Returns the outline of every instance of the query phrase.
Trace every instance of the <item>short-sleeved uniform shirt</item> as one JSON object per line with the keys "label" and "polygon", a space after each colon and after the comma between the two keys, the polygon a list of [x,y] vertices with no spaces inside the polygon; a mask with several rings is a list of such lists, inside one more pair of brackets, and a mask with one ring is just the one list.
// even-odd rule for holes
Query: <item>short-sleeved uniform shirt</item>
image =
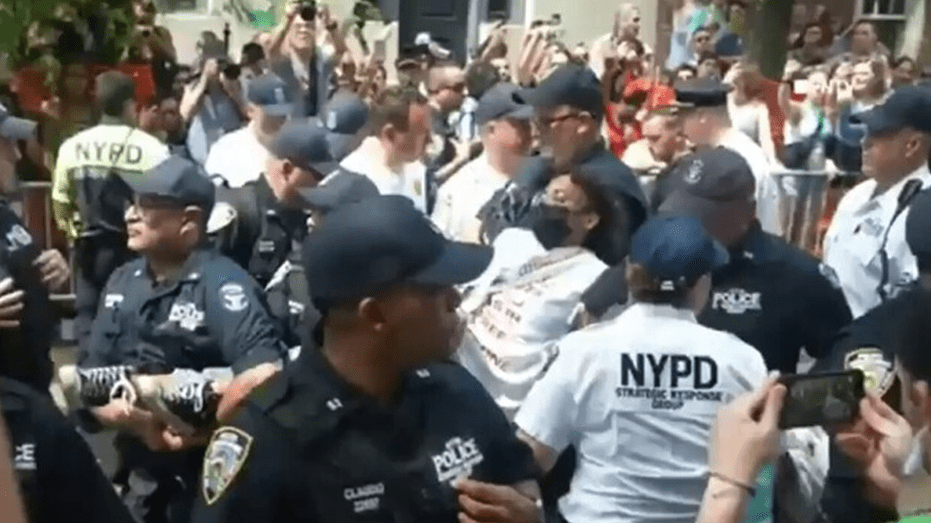
{"label": "short-sleeved uniform shirt", "polygon": [[800,351],[803,346],[811,356],[821,357],[829,351],[839,330],[850,322],[851,316],[843,295],[831,270],[812,257],[777,237],[766,233],[756,223],[739,249],[732,249],[730,264],[712,273],[712,290],[708,304],[699,316],[700,323],[712,328],[732,333],[761,352],[768,367],[786,373],[796,372]]}
{"label": "short-sleeved uniform shirt", "polygon": [[57,319],[53,314],[48,290],[42,282],[39,268],[35,266],[35,262],[41,253],[41,249],[7,201],[0,199],[0,281],[12,277],[15,288],[24,291],[23,309],[20,315],[20,327],[13,329],[4,329],[0,338],[0,374],[29,384],[40,390],[46,390],[51,382],[53,365],[50,356],[51,344],[54,338]]}
{"label": "short-sleeved uniform shirt", "polygon": [[67,521],[94,523],[132,523],[133,519],[98,465],[97,460],[85,441],[62,415],[49,397],[22,383],[0,377],[0,407],[9,432],[14,473],[18,481],[28,518],[31,523],[57,523]]}
{"label": "short-sleeved uniform shirt", "polygon": [[545,375],[536,383],[514,420],[517,426],[539,442],[560,452],[571,444],[578,450],[577,466],[569,493],[559,501],[560,512],[570,523],[600,521],[650,523],[695,521],[707,480],[707,451],[711,426],[719,408],[736,396],[757,388],[766,378],[766,366],[759,352],[730,334],[699,326],[692,312],[663,305],[635,303],[614,320],[570,334],[558,343],[559,354]]}
{"label": "short-sleeved uniform shirt", "polygon": [[[143,257],[123,265],[113,273],[104,290],[87,349],[79,355],[79,366],[86,367],[132,365],[144,372],[154,374],[168,373],[175,369],[203,370],[207,368],[230,367],[237,374],[263,363],[283,361],[287,355],[277,324],[270,314],[257,284],[233,261],[210,250],[197,250],[189,257],[178,281],[154,285]],[[180,453],[153,453],[132,436],[119,434],[116,443],[125,467],[146,469],[154,474],[176,474],[178,470],[194,472],[202,448]]]}
{"label": "short-sleeved uniform shirt", "polygon": [[455,522],[458,505],[452,483],[463,476],[490,483],[509,485],[534,478],[535,467],[529,447],[516,438],[515,431],[479,383],[457,364],[439,363],[409,374],[394,408],[381,407],[357,393],[334,372],[320,350],[304,348],[298,361],[252,395],[235,422],[216,431],[206,454],[193,521],[205,523],[378,522]]}
{"label": "short-sleeved uniform shirt", "polygon": [[[918,276],[917,262],[905,240],[905,225],[908,213],[907,208],[893,221],[899,201],[907,183],[912,180],[919,180],[924,188],[931,185],[931,172],[924,166],[880,194],[876,194],[876,180],[866,180],[849,191],[840,202],[824,241],[824,262],[836,272],[854,317],[858,318],[882,302],[879,287],[884,283],[884,292],[890,297],[916,280]],[[884,237],[886,241],[884,248],[888,258],[888,275],[883,283],[882,249]]]}
{"label": "short-sleeved uniform shirt", "polygon": [[116,270],[105,288],[86,354],[81,355],[80,366],[89,367],[123,364],[136,366],[149,372],[169,372],[177,367],[198,370],[214,367],[232,367],[236,374],[262,363],[279,361],[284,353],[279,331],[267,308],[259,286],[233,261],[210,250],[198,250],[190,255],[178,281],[154,285],[144,258],[135,259]]}

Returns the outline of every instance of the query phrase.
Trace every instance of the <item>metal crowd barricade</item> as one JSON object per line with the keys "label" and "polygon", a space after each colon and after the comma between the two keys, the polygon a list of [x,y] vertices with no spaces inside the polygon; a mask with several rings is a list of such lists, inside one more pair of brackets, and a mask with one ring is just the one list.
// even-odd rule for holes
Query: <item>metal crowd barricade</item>
{"label": "metal crowd barricade", "polygon": [[19,183],[20,194],[21,215],[26,227],[40,245],[40,249],[64,248],[64,254],[72,269],[72,277],[66,292],[52,294],[51,298],[54,303],[69,311],[73,309],[75,297],[75,286],[73,274],[75,269],[72,245],[58,231],[51,207],[51,182],[45,181],[31,181]]}
{"label": "metal crowd barricade", "polygon": [[[777,180],[784,239],[802,249],[817,254],[820,250],[823,230],[819,230],[823,216],[832,215],[837,203],[844,192],[858,180],[860,173],[799,170],[780,168],[772,171],[771,175]],[[840,187],[833,189],[831,181],[841,179]]]}

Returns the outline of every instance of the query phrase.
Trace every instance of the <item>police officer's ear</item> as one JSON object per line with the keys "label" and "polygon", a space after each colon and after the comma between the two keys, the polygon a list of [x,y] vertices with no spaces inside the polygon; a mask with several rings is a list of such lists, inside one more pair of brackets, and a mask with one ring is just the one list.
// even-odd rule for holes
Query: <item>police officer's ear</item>
{"label": "police officer's ear", "polygon": [[203,209],[197,206],[187,206],[184,210],[182,226],[179,232],[180,236],[186,240],[185,243],[189,246],[196,246],[206,237],[207,223],[209,216]]}
{"label": "police officer's ear", "polygon": [[386,299],[370,298],[364,298],[358,302],[355,310],[356,316],[368,329],[379,333],[383,332],[389,322],[391,304]]}
{"label": "police officer's ear", "polygon": [[911,131],[908,136],[908,140],[906,144],[906,154],[909,158],[917,154],[917,155],[923,158],[928,157],[929,151],[931,148],[931,136],[917,131]]}

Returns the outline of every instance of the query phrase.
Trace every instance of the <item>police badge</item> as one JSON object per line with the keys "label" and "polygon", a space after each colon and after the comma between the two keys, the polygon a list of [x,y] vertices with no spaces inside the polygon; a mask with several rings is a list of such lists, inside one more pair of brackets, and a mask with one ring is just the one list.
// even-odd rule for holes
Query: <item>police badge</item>
{"label": "police badge", "polygon": [[247,457],[252,444],[253,438],[241,430],[233,427],[223,427],[216,431],[211,440],[205,455],[202,476],[202,494],[207,505],[211,505],[217,501],[239,472]]}
{"label": "police badge", "polygon": [[875,347],[863,347],[847,353],[844,360],[844,370],[857,369],[864,373],[864,390],[879,397],[883,396],[891,387],[895,378],[893,363],[887,359],[881,350]]}

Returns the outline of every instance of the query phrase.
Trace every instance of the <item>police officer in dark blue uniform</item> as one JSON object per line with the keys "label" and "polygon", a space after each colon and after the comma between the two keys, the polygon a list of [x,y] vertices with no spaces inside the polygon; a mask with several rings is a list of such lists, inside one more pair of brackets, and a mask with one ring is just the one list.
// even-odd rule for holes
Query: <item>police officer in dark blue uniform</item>
{"label": "police officer in dark blue uniform", "polygon": [[[813,372],[859,369],[865,374],[864,386],[867,391],[879,397],[900,412],[900,383],[896,376],[895,367],[896,345],[900,336],[902,319],[908,316],[918,295],[931,290],[931,190],[924,190],[914,197],[906,221],[905,239],[918,262],[919,277],[914,287],[874,308],[840,331],[837,341],[830,353],[816,363]],[[862,471],[834,445],[832,440],[829,471],[822,500],[823,519],[828,522],[866,523],[898,520],[893,498],[884,503],[864,495],[861,479]]]}
{"label": "police officer in dark blue uniform", "polygon": [[205,458],[194,521],[209,523],[324,521],[333,523],[367,521],[454,522],[458,513],[469,518],[457,521],[539,520],[531,450],[516,439],[514,430],[481,385],[460,366],[445,361],[455,346],[459,325],[457,284],[476,278],[490,262],[490,249],[448,241],[405,196],[380,196],[343,206],[330,214],[307,238],[305,270],[314,305],[323,312],[320,349],[303,349],[299,359],[253,394],[234,422],[215,431]]}
{"label": "police officer in dark blue uniform", "polygon": [[535,108],[544,154],[528,157],[517,177],[494,195],[479,213],[482,224],[482,234],[487,245],[504,229],[513,226],[523,226],[550,179],[555,175],[567,173],[573,165],[598,163],[600,170],[614,173],[625,194],[630,218],[629,227],[632,234],[647,217],[647,200],[634,173],[606,148],[600,133],[604,112],[600,82],[590,69],[569,63],[557,69],[538,86],[525,94],[527,100]]}
{"label": "police officer in dark blue uniform", "polygon": [[14,472],[18,480],[28,519],[31,523],[60,523],[68,521],[95,523],[132,523],[133,519],[99,466],[96,458],[84,440],[60,412],[48,396],[23,383],[0,377],[0,407],[9,432]]}
{"label": "police officer in dark blue uniform", "polygon": [[67,281],[70,273],[67,263],[57,250],[42,251],[4,196],[15,190],[17,182],[15,165],[19,158],[19,141],[30,139],[34,134],[37,123],[10,115],[0,104],[0,375],[10,377],[33,386],[38,391],[47,391],[52,375],[50,348],[54,338],[57,319],[54,315],[49,297],[49,291],[58,288]]}
{"label": "police officer in dark blue uniform", "polygon": [[[143,176],[125,178],[136,195],[126,214],[129,248],[142,256],[114,271],[106,287],[87,348],[80,355],[77,376],[82,394],[87,390],[109,390],[127,374],[166,374],[176,369],[201,371],[207,368],[230,367],[237,374],[264,364],[280,363],[285,350],[275,322],[269,313],[258,285],[238,265],[205,246],[207,217],[214,202],[214,186],[196,164],[179,157],[170,157]],[[119,428],[116,444],[121,460],[115,482],[122,485],[127,502],[142,521],[186,522],[204,449],[195,437],[185,437],[148,412],[115,400],[85,412],[84,421]],[[185,387],[183,381],[163,399],[171,406],[195,411],[209,403],[206,389]]]}
{"label": "police officer in dark blue uniform", "polygon": [[[307,282],[303,269],[303,252],[302,243],[290,251],[285,261],[278,269],[265,289],[267,300],[272,314],[284,323],[286,334],[285,339],[291,349],[291,357],[295,357],[301,346],[315,345],[308,326],[316,325],[321,319],[320,312],[316,310],[311,302]],[[306,228],[311,230],[322,222],[327,214],[344,205],[379,195],[378,189],[368,177],[355,173],[338,169],[323,180],[318,186],[299,189],[308,213]]]}
{"label": "police officer in dark blue uniform", "polygon": [[837,331],[850,322],[851,316],[844,297],[830,271],[812,257],[777,237],[764,232],[756,218],[755,193],[755,178],[745,160],[734,151],[714,147],[684,158],[670,175],[674,188],[660,207],[660,211],[691,214],[700,218],[708,231],[730,250],[731,262],[712,274],[712,296],[699,321],[704,325],[734,334],[761,352],[769,368],[786,373],[795,373],[802,347],[813,357],[823,357],[832,347]]}
{"label": "police officer in dark blue uniform", "polygon": [[220,250],[245,268],[264,287],[292,251],[295,243],[299,245],[306,234],[306,216],[296,189],[303,187],[312,187],[337,168],[339,161],[355,148],[361,140],[359,132],[365,124],[368,112],[366,104],[355,95],[344,94],[334,98],[323,113],[321,119],[297,120],[287,123],[277,136],[270,148],[271,158],[262,176],[240,188],[219,188],[217,198],[220,202],[211,231]]}

